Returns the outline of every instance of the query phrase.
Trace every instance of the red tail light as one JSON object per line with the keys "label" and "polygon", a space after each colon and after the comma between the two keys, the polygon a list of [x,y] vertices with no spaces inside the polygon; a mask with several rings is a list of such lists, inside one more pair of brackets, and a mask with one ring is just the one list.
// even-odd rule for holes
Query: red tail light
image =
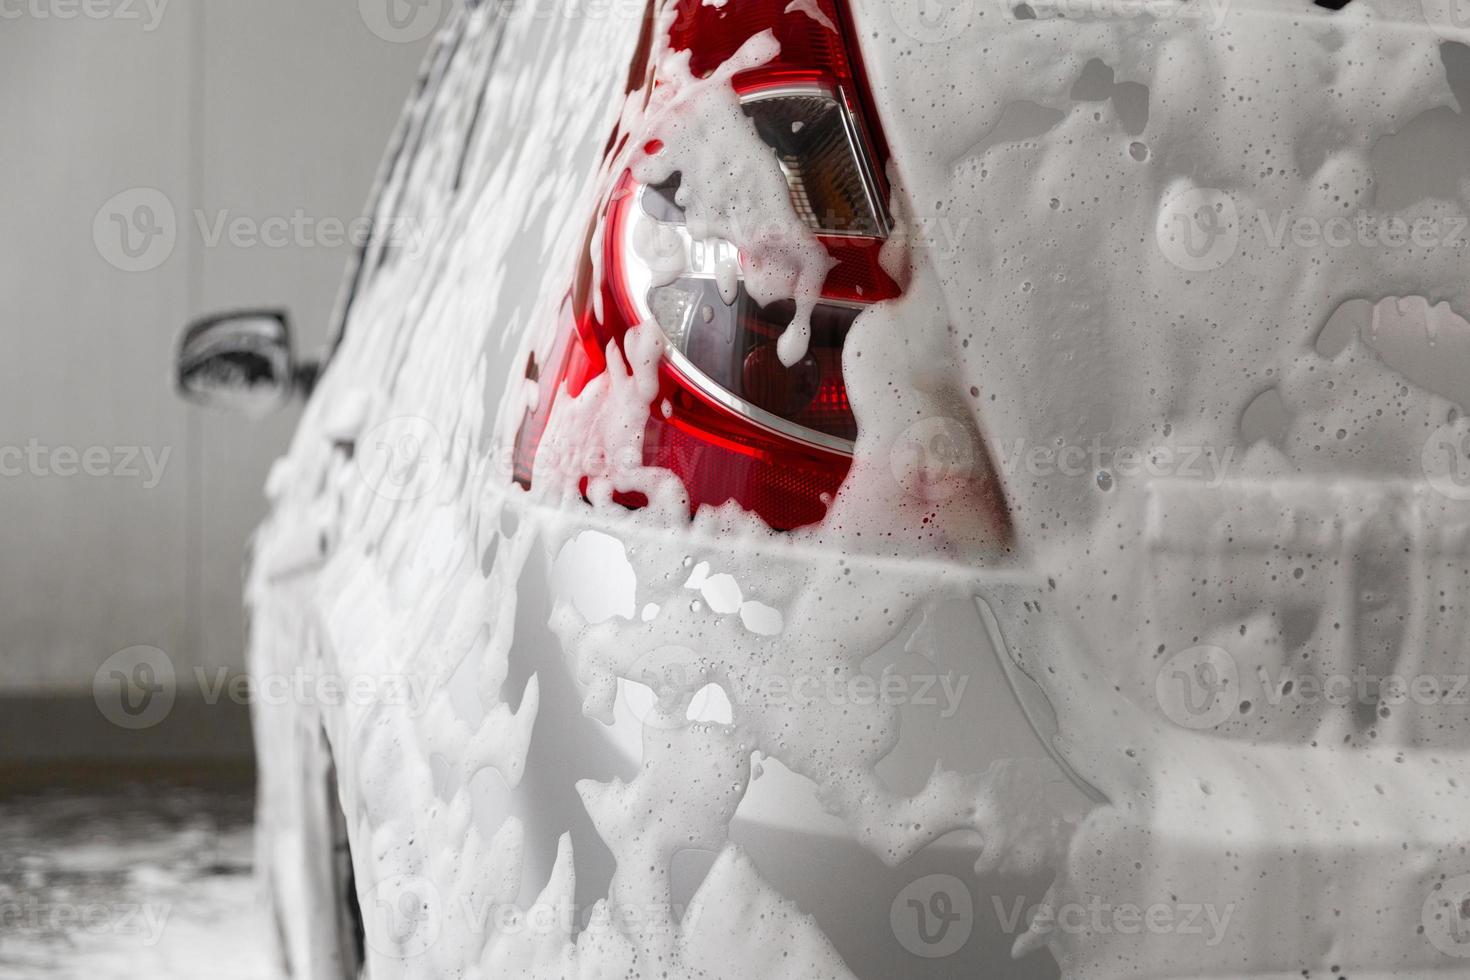
{"label": "red tail light", "polygon": [[[697,0],[678,0],[669,39],[673,50],[688,50],[693,74],[707,77],[753,36],[770,29],[781,45],[778,57],[732,78],[741,105],[784,172],[794,209],[835,260],[814,313],[807,355],[788,368],[777,356],[776,342],[795,313],[794,303],[757,304],[743,288],[738,255],[731,242],[692,239],[675,198],[679,176],[659,186],[642,185],[625,170],[593,225],[601,224],[601,282],[589,256],[563,308],[562,333],[548,365],[528,365],[528,376],[540,385],[538,404],[524,418],[515,449],[515,480],[529,488],[534,457],[561,385],[574,397],[605,368],[604,350],[637,324],[657,324],[668,341],[645,431],[644,463],[674,471],[688,489],[691,507],[734,500],[780,530],[819,521],[850,467],[857,430],[840,367],[845,336],[863,306],[899,295],[900,289],[878,264],[879,249],[889,232],[884,145],[874,120],[866,114],[859,62],[843,38],[844,23],[835,0],[745,0],[715,8]],[[643,502],[636,493],[616,498],[633,507]]]}

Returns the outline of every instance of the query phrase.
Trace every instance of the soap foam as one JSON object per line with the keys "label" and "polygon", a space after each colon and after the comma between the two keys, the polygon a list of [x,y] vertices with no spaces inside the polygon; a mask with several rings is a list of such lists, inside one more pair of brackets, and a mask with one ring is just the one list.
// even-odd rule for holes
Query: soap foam
{"label": "soap foam", "polygon": [[[884,257],[906,294],[862,313],[848,340],[843,365],[860,432],[852,472],[821,525],[778,536],[733,504],[689,514],[682,485],[642,462],[642,435],[663,342],[653,325],[636,326],[579,398],[559,397],[528,496],[509,485],[504,453],[534,395],[526,360],[546,364],[589,218],[624,165],[650,181],[679,170],[692,231],[739,244],[753,295],[798,301],[781,358],[795,362],[828,259],[792,211],[777,166],[739,111],[727,77],[774,54],[770,36],[756,37],[710,79],[691,79],[681,55],[655,49],[664,89],[620,88],[642,23],[638,17],[548,18],[481,7],[461,12],[428,67],[382,207],[438,229],[421,254],[372,253],[339,350],[280,473],[251,584],[258,672],[304,649],[344,673],[404,671],[433,679],[440,692],[420,715],[360,705],[319,719],[335,752],[364,910],[385,895],[423,914],[406,933],[369,921],[374,976],[846,976],[862,972],[728,840],[759,756],[788,773],[870,854],[897,867],[959,830],[982,840],[975,874],[1054,872],[1053,907],[1199,905],[1217,913],[1218,943],[1188,932],[1032,927],[1017,951],[1048,945],[1068,976],[1407,971],[1446,965],[1419,921],[1437,883],[1468,871],[1464,715],[1409,706],[1382,718],[1355,705],[1272,705],[1261,671],[1455,673],[1465,633],[1466,506],[1425,481],[1426,440],[1470,435],[1443,373],[1408,371],[1397,337],[1406,319],[1446,338],[1470,309],[1464,247],[1305,247],[1275,233],[1282,222],[1375,212],[1374,147],[1431,111],[1455,106],[1438,37],[1407,4],[1360,0],[1341,11],[1237,4],[1204,16],[1078,16],[1050,5],[973,5],[939,26],[917,17],[917,0],[857,0],[853,16],[889,144],[897,228]],[[700,691],[749,692],[754,677],[855,679],[868,658],[944,598],[975,598],[994,614],[1006,656],[1040,686],[1057,714],[1056,750],[1107,804],[1057,806],[1050,760],[985,758],[936,766],[916,792],[895,792],[877,772],[903,741],[894,705],[730,696],[729,724],[688,719]],[[588,717],[616,726],[620,686],[646,684],[634,775],[580,781],[577,794],[617,870],[579,928],[525,929],[536,909],[578,902],[577,855],[566,837],[546,867],[526,842],[568,814],[488,815],[470,787],[488,769],[516,796],[533,741],[547,738],[538,675],[512,686],[517,610],[534,557],[574,562],[593,527],[608,596],[561,589],[549,616]],[[427,421],[424,486],[388,493],[334,455],[326,407],[351,399],[364,432],[406,417]],[[1229,713],[1212,726],[1181,725],[1159,693],[1162,669],[1201,645],[1222,651],[1237,673]],[[304,524],[337,529],[308,612],[293,619],[274,594],[290,540]],[[1107,452],[1096,472],[1002,466],[1000,447],[1087,448],[1096,438]],[[1216,482],[1119,465],[1120,449],[1231,460]],[[671,865],[690,848],[719,854],[683,916],[675,914]],[[911,452],[935,426],[972,449],[961,481]],[[1363,299],[1381,311],[1327,355],[1318,340],[1334,310]],[[1276,437],[1241,445],[1242,415],[1268,389],[1283,414]],[[1399,200],[1387,217],[1450,223],[1462,200]],[[598,168],[601,143],[614,128],[630,138]],[[613,492],[641,491],[650,505],[624,513]],[[267,810],[292,789],[266,786]],[[261,737],[292,758],[286,734]]]}

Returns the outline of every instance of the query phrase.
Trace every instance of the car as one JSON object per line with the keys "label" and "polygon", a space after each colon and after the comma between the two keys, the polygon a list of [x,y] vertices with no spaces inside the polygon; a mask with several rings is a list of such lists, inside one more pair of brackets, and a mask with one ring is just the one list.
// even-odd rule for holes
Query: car
{"label": "car", "polygon": [[323,364],[298,357],[283,312],[246,311],[196,324],[180,344],[179,387],[195,402],[264,411],[309,392],[300,427],[265,488],[272,510],[251,546],[249,665],[256,702],[259,862],[286,966],[293,977],[1227,977],[1463,975],[1470,950],[1470,768],[1464,650],[1470,594],[1470,305],[1465,216],[1470,184],[1470,19],[1450,0],[1187,0],[658,0],[624,3],[529,2],[458,6],[428,58],[372,195],[373,234],[351,270]]}

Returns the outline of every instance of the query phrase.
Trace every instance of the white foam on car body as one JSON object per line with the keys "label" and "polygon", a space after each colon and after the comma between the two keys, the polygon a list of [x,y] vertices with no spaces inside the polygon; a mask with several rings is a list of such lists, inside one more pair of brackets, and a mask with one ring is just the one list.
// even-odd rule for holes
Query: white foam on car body
{"label": "white foam on car body", "polygon": [[[1281,248],[1281,216],[1324,220],[1372,198],[1372,145],[1452,98],[1436,36],[1407,4],[1359,0],[1342,12],[1232,4],[1222,19],[1058,17],[1044,4],[972,7],[966,24],[918,20],[920,0],[858,0],[852,5],[877,107],[894,150],[892,267],[905,273],[905,295],[861,314],[842,356],[859,432],[851,474],[822,524],[781,536],[733,504],[689,516],[684,486],[640,454],[662,346],[656,330],[636,327],[580,397],[559,399],[547,437],[587,447],[594,471],[538,459],[532,494],[511,487],[503,461],[527,402],[527,354],[546,364],[565,290],[608,178],[654,137],[664,149],[639,166],[683,173],[694,217],[747,251],[752,288],[811,303],[824,261],[777,188],[778,168],[720,85],[671,87],[644,127],[647,92],[619,89],[641,27],[638,17],[552,18],[485,5],[460,12],[405,123],[420,149],[393,169],[385,209],[434,229],[421,250],[378,255],[284,468],[251,582],[254,669],[278,669],[299,649],[344,673],[409,672],[438,692],[418,713],[374,703],[320,713],[340,771],[361,893],[416,882],[434,941],[369,949],[373,975],[660,976],[837,977],[861,970],[766,879],[778,875],[729,845],[741,811],[813,808],[891,868],[960,830],[980,836],[979,872],[1056,870],[1055,905],[1191,903],[1241,910],[1214,946],[1187,932],[1033,931],[1020,947],[1048,944],[1070,975],[1290,972],[1333,964],[1398,973],[1441,962],[1415,925],[1435,881],[1466,871],[1465,719],[1408,709],[1371,726],[1346,711],[1235,710],[1207,732],[1173,724],[1155,691],[1162,659],[1214,644],[1251,669],[1350,670],[1385,648],[1409,671],[1451,673],[1465,628],[1464,507],[1426,485],[1421,449],[1440,426],[1467,435],[1450,402],[1394,373],[1384,347],[1352,339],[1329,358],[1313,346],[1323,322],[1348,299],[1422,296],[1470,312],[1464,249]],[[1053,802],[1059,772],[1048,759],[991,758],[979,732],[969,752],[900,794],[877,771],[904,743],[895,704],[789,695],[807,677],[856,691],[864,663],[937,600],[959,596],[988,604],[1009,662],[1037,684],[1056,711],[1056,750],[1109,801],[1089,811]],[[523,575],[537,553],[555,557],[593,526],[625,548],[613,617],[561,593],[550,613],[582,713],[640,742],[636,775],[580,781],[578,802],[617,864],[605,893],[577,928],[526,929],[528,911],[578,901],[570,837],[544,862],[526,842],[573,814],[486,814],[469,786],[490,767],[515,797],[531,750],[569,719],[541,717],[540,675],[510,686]],[[363,428],[407,417],[429,421],[434,480],[417,495],[378,492],[330,446],[324,409],[350,385],[375,388]],[[999,468],[1016,534],[1008,552],[952,491],[953,470],[907,453],[938,423],[946,441],[972,440],[971,467],[1013,444],[1052,452],[1105,438],[1113,458],[1095,470]],[[323,505],[340,531],[310,589],[289,608],[272,563]],[[1224,479],[1117,465],[1117,449],[1186,455],[1239,448]],[[1255,397],[1275,385],[1289,417],[1280,438],[1238,447],[1237,424]],[[673,857],[692,848],[720,852],[686,915],[674,914]],[[1365,613],[1351,570],[1368,563],[1408,584]],[[441,688],[472,658],[483,716],[470,719]],[[1047,108],[1046,122],[992,138],[1009,105]],[[1393,217],[1450,221],[1464,202],[1419,200]],[[599,168],[601,142],[619,121],[636,138]],[[648,688],[630,730],[617,695],[631,680]],[[781,788],[752,790],[752,757],[770,759]],[[741,202],[765,238],[744,237],[728,203]],[[690,699],[717,691],[725,705],[690,716]],[[290,736],[275,730],[261,744],[295,759]],[[614,489],[648,496],[636,513],[613,503]],[[1115,75],[1073,91],[1095,62]],[[268,801],[295,794],[277,768]],[[283,847],[268,862],[283,877],[295,852]],[[497,45],[520,55],[492,70]],[[1426,620],[1413,596],[1438,599]]]}

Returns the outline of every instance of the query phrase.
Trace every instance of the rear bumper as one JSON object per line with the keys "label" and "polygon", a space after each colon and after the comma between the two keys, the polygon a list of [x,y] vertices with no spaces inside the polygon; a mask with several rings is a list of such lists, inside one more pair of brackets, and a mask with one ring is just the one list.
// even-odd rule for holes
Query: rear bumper
{"label": "rear bumper", "polygon": [[[628,827],[617,821],[645,806],[671,819],[706,796],[705,774],[663,754],[673,745],[745,760],[732,777],[729,814],[698,824],[659,871],[673,923],[677,924],[733,841],[771,891],[795,903],[857,977],[1052,976],[1048,946],[1074,976],[1294,976],[1335,966],[1351,975],[1458,974],[1458,918],[1437,945],[1428,906],[1439,880],[1470,871],[1459,848],[1470,832],[1465,757],[1450,746],[1337,750],[1300,738],[1173,723],[1152,679],[1132,689],[1114,677],[1104,637],[1079,627],[1065,582],[942,561],[905,561],[834,552],[789,536],[740,537],[708,522],[677,535],[638,514],[545,508],[515,490],[477,510],[475,532],[441,509],[431,525],[395,532],[451,545],[431,558],[404,559],[389,540],[378,555],[335,556],[323,574],[326,660],[408,668],[438,678],[426,716],[408,718],[381,707],[327,721],[334,746],[361,768],[353,781],[374,840],[393,841],[392,863],[364,880],[424,873],[446,902],[497,866],[486,845],[520,835],[515,902],[534,910],[569,840],[575,864],[570,935],[595,926],[597,902],[627,903]],[[1218,565],[1259,560],[1249,548],[1218,548],[1221,514],[1251,512],[1240,494],[1145,502],[1160,561],[1198,552]],[[874,725],[893,722],[897,740],[849,757],[840,753]],[[831,759],[872,760],[872,782],[845,783]],[[1110,804],[1096,806],[1049,757],[1054,751]],[[487,949],[509,940],[482,920],[462,927]],[[1086,818],[1048,838],[1039,824],[1064,811]],[[862,600],[829,617],[825,600],[843,588]],[[828,673],[840,654],[843,684],[802,686]],[[453,844],[447,866],[441,852],[412,857],[425,841]],[[418,956],[485,960],[438,945]],[[1135,927],[1161,905],[1169,928]],[[787,724],[804,726],[794,748],[777,737]],[[1096,905],[1126,912],[1096,925]],[[1063,872],[1047,900],[1048,861]],[[634,795],[659,778],[652,805]]]}
{"label": "rear bumper", "polygon": [[[1070,841],[1070,857],[1048,902],[1035,899],[1039,877],[976,875],[981,850],[927,845],[891,865],[873,859],[878,838],[824,810],[831,799],[775,761],[750,786],[730,826],[730,838],[751,847],[761,873],[815,917],[860,977],[865,963],[902,962],[911,975],[1005,965],[1002,951],[1018,939],[1021,952],[1049,945],[1075,975],[1150,976],[1182,975],[1301,976],[1301,969],[1460,975],[1459,920],[1442,939],[1430,908],[1438,881],[1470,870],[1458,846],[1470,833],[1470,776],[1470,755],[1458,747],[1459,732],[1427,709],[1345,747],[1336,733],[1364,713],[1356,705],[1315,705],[1313,719],[1265,690],[1279,647],[1231,646],[1239,680],[1229,693],[1231,710],[1212,724],[1178,723],[1159,687],[1162,657],[1106,662],[1106,639],[1081,628],[1053,579],[944,561],[903,561],[845,555],[852,576],[883,583],[874,600],[900,592],[924,594],[930,611],[888,640],[889,656],[920,643],[940,667],[960,665],[984,699],[937,720],[905,706],[901,727],[918,733],[881,762],[894,786],[918,795],[934,765],[975,774],[1001,758],[1055,756],[1064,805],[1079,814],[1104,797]],[[1152,574],[1134,583],[1145,651],[1178,652],[1180,641],[1161,635],[1191,610],[1190,636],[1235,633],[1261,609],[1315,608],[1328,658],[1314,667],[1350,669],[1387,605],[1421,610],[1463,566],[1467,509],[1420,486],[1385,484],[1331,490],[1284,483],[1212,488],[1154,485],[1138,500]],[[584,534],[616,541],[633,556],[667,548],[667,532],[588,512],[547,514],[553,570],[523,580],[523,589],[546,589],[546,602],[577,607],[577,583],[554,567]],[[978,943],[970,952],[945,953],[905,935],[906,890],[938,873],[964,884]],[[1455,668],[1461,610],[1446,609],[1436,618],[1410,615],[1397,637],[1397,658],[1446,675]],[[1418,572],[1364,600],[1361,576],[1323,572],[1295,594],[1258,572],[1262,562],[1355,570],[1386,552],[1405,553]],[[720,602],[701,585],[733,551],[728,538],[681,540],[682,560],[659,601]],[[641,760],[652,698],[630,711],[621,680],[609,725],[596,732],[632,766]],[[1047,925],[1048,909],[1164,909],[1170,929]],[[834,556],[791,541],[749,544],[772,583],[803,562],[823,568]],[[1214,576],[1261,585],[1222,604],[1193,595],[1203,566]],[[559,636],[550,659],[578,664],[574,629]],[[1238,722],[1237,698],[1264,705],[1252,728]],[[592,578],[601,601],[617,577],[604,566]],[[877,905],[895,915],[886,929],[871,929]],[[760,583],[738,578],[741,595],[761,597]],[[635,623],[648,609],[641,592],[629,606]],[[875,648],[864,661],[877,674],[885,657]],[[1045,960],[1032,958],[1008,968],[1045,970]],[[796,637],[803,624],[779,602]],[[1344,640],[1332,623],[1359,623]],[[749,706],[726,677],[737,708]],[[828,853],[818,870],[803,858]]]}

